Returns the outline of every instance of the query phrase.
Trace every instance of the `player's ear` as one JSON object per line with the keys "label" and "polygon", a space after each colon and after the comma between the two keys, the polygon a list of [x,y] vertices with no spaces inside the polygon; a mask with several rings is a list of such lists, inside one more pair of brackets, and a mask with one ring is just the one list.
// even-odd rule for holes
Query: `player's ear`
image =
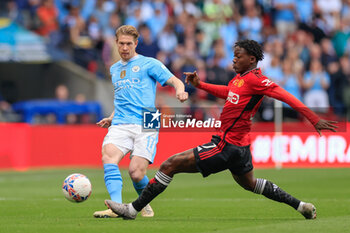
{"label": "player's ear", "polygon": [[135,42],[135,47],[137,47],[139,41],[137,39]]}
{"label": "player's ear", "polygon": [[250,63],[252,64],[257,62],[256,59],[256,57],[254,56],[250,56]]}

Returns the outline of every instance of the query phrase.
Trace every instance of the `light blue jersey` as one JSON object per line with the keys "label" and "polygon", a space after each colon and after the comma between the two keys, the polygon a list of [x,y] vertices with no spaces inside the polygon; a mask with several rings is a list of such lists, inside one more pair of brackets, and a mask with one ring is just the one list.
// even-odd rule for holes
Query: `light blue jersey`
{"label": "light blue jersey", "polygon": [[145,108],[155,108],[155,101],[157,81],[162,85],[164,85],[168,79],[174,76],[161,62],[153,58],[147,57],[140,55],[136,55],[127,62],[119,61],[111,66],[110,71],[114,88],[114,97],[115,113],[112,121],[112,125],[123,124],[135,124],[142,125],[143,120],[142,111]]}

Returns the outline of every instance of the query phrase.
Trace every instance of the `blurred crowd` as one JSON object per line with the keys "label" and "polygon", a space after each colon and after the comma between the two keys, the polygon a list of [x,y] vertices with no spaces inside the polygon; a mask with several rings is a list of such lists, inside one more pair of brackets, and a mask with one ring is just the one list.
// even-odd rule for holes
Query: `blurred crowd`
{"label": "blurred crowd", "polygon": [[[350,107],[350,0],[204,0],[85,0],[2,0],[0,9],[6,9],[1,14],[46,38],[49,44],[69,54],[73,61],[89,70],[101,78],[109,78],[109,66],[119,60],[115,45],[115,30],[122,24],[134,25],[140,31],[140,37],[137,52],[143,55],[154,57],[160,60],[178,77],[183,78],[182,72],[197,70],[201,80],[216,84],[227,84],[235,75],[232,69],[233,46],[236,41],[242,39],[253,39],[264,45],[265,59],[258,64],[265,75],[273,80],[317,112],[339,116],[345,116]],[[214,97],[186,85],[187,91],[191,94],[192,103],[196,104],[198,99],[217,101]],[[272,120],[273,116],[266,111],[273,107],[272,100],[266,99],[260,112],[260,120]],[[290,109],[286,106],[286,117]],[[292,118],[298,117],[291,113]]]}

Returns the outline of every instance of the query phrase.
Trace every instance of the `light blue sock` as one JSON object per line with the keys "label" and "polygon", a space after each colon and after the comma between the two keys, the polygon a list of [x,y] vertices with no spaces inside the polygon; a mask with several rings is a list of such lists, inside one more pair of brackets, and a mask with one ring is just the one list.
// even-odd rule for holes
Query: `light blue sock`
{"label": "light blue sock", "polygon": [[141,194],[143,190],[147,185],[149,181],[148,177],[147,176],[146,174],[143,179],[137,183],[133,181],[133,184],[135,189],[139,196]]}
{"label": "light blue sock", "polygon": [[118,165],[114,164],[104,164],[104,178],[105,184],[112,201],[119,202],[117,203],[122,203],[122,189],[123,183],[120,171]]}

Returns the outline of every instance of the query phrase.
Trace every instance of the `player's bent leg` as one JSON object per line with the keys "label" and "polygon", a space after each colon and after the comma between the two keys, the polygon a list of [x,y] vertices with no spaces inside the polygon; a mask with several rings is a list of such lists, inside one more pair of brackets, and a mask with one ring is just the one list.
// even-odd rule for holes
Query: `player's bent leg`
{"label": "player's bent leg", "polygon": [[156,174],[154,178],[150,180],[150,181],[137,200],[132,203],[133,207],[138,211],[139,211],[143,208],[149,203],[157,196],[165,190],[172,180],[173,175],[178,173],[187,172],[193,173],[198,171],[196,167],[194,154],[192,149],[172,156],[162,163],[160,170]]}
{"label": "player's bent leg", "polygon": [[142,157],[134,155],[131,159],[129,166],[129,174],[133,182],[137,183],[141,181],[144,177],[146,174],[149,163],[150,162],[146,159]]}
{"label": "player's bent leg", "polygon": [[137,200],[129,204],[125,204],[121,205],[112,201],[106,201],[106,205],[111,209],[117,214],[128,219],[132,219],[132,215],[136,217],[138,211],[140,211],[156,197],[165,190],[172,180],[172,178],[175,174],[184,172],[193,173],[198,172],[195,159],[193,152],[193,148],[182,153],[177,154],[171,157],[162,164],[160,170],[156,174],[154,178],[150,180],[150,181]]}
{"label": "player's bent leg", "polygon": [[253,170],[243,175],[233,175],[234,179],[244,188],[257,194],[261,194],[270,199],[280,202],[285,203],[289,205],[301,213],[304,217],[308,219],[312,219],[316,218],[316,208],[310,203],[306,203],[302,202],[286,192],[279,187],[275,184],[270,181],[263,179],[255,179],[253,174]]}
{"label": "player's bent leg", "polygon": [[119,169],[118,164],[123,157],[124,157],[124,153],[118,148],[114,145],[112,144],[107,144],[103,146],[102,151],[102,159],[104,166],[104,176],[105,184],[109,194],[110,194],[111,200],[121,203],[122,203],[122,187],[123,183],[121,174]]}
{"label": "player's bent leg", "polygon": [[170,157],[165,161],[161,164],[159,171],[160,171],[167,175],[171,177],[178,173],[195,173],[199,172],[196,166],[196,160],[193,152],[193,148],[184,152],[176,154]]}
{"label": "player's bent leg", "polygon": [[[104,169],[104,179],[107,190],[112,200],[116,202],[122,203],[122,191],[121,193],[123,183],[121,175],[119,168],[117,164],[124,157],[124,153],[113,144],[105,144],[102,149],[102,158]],[[98,211],[94,212],[93,216],[97,218],[114,218],[119,217],[112,211],[108,209],[106,210]]]}
{"label": "player's bent leg", "polygon": [[129,166],[129,174],[132,180],[135,191],[140,195],[143,190],[146,186],[148,184],[149,180],[146,174],[148,165],[149,165],[149,161],[146,159],[142,157],[134,155],[131,159]]}
{"label": "player's bent leg", "polygon": [[238,184],[245,189],[249,191],[253,191],[256,185],[256,179],[253,174],[253,170],[250,171],[242,175],[236,175],[231,172],[233,177]]}
{"label": "player's bent leg", "polygon": [[[149,181],[149,180],[146,174],[147,169],[149,162],[148,160],[142,157],[134,155],[131,160],[129,167],[129,174],[133,182],[133,185],[138,195],[140,195],[145,187],[146,187]],[[152,217],[154,216],[154,212],[151,206],[148,203],[141,211],[141,216],[144,217]]]}

